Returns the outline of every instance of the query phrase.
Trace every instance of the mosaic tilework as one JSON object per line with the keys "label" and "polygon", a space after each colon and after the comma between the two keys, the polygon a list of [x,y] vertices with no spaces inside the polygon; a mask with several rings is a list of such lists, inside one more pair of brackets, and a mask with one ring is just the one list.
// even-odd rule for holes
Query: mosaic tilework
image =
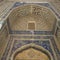
{"label": "mosaic tilework", "polygon": [[[50,44],[50,41],[51,41],[52,45],[53,45],[53,48],[57,58],[57,60],[60,60],[60,57],[59,57],[60,56],[60,52],[57,47],[53,36],[37,36],[35,37],[35,36],[19,36],[19,38],[22,38],[23,37],[23,38],[27,38],[28,37],[28,38],[34,38],[34,39],[37,39],[35,41],[31,41],[31,40],[30,41],[29,40],[28,41],[25,41],[25,40],[15,40],[13,38],[18,37],[18,36],[11,36],[11,37],[7,45],[6,49],[1,60],[6,60],[7,59],[7,57],[9,54],[10,49],[11,49],[11,52],[9,57],[9,60],[10,60],[10,57],[11,57],[12,53],[17,49],[20,47],[26,45],[27,44],[33,43],[37,45],[39,45],[43,47],[51,53],[54,59],[55,60],[55,58]],[[10,31],[10,34],[32,34],[32,32],[29,31],[12,31],[9,25],[9,22],[7,21],[8,24],[9,30]],[[53,35],[53,32],[52,31],[35,31],[33,32],[35,35]],[[16,7],[20,5],[19,3],[18,4],[16,3],[13,7]],[[46,5],[46,6],[49,6],[49,4],[40,4],[45,6]],[[41,38],[45,39],[45,41],[42,41]],[[12,45],[13,40],[14,40],[14,42],[13,45]],[[14,47],[11,49],[11,45]],[[39,41],[38,39],[40,39]],[[15,6],[15,5],[17,5]],[[46,39],[48,39],[46,40]],[[49,41],[49,40],[51,40]],[[25,3],[24,3],[25,4]]]}
{"label": "mosaic tilework", "polygon": [[[21,47],[22,46],[32,43],[36,44],[37,45],[41,46],[46,49],[50,52],[51,52],[52,56],[53,54],[52,49],[51,50],[49,41],[44,41],[40,40],[42,41],[37,40],[33,41],[29,40],[31,41],[27,40],[29,41],[16,40],[15,39],[14,45],[12,49],[11,55],[16,49],[17,49]],[[19,42],[19,43],[18,44],[18,42]],[[54,57],[55,56],[53,56],[53,57]]]}
{"label": "mosaic tilework", "polygon": [[[10,49],[11,47],[11,45],[13,41],[13,39],[14,41],[11,51],[10,56],[11,58],[11,56],[16,49],[20,48],[20,47],[28,44],[33,43],[37,45],[41,46],[48,50],[50,52],[54,59],[55,60],[54,54],[51,47],[51,46],[49,41],[49,38],[53,46],[53,48],[54,50],[58,60],[60,60],[60,56],[59,58],[60,54],[60,52],[57,47],[55,43],[55,41],[53,37],[51,36],[42,36],[45,40],[42,40],[39,38],[40,40],[15,40],[13,38],[16,36],[12,36],[11,39],[12,40],[9,40],[5,53],[4,52],[3,56],[1,60],[6,60],[7,57]],[[45,39],[48,39],[48,40],[47,40]],[[9,58],[9,60],[10,60],[10,59]]]}

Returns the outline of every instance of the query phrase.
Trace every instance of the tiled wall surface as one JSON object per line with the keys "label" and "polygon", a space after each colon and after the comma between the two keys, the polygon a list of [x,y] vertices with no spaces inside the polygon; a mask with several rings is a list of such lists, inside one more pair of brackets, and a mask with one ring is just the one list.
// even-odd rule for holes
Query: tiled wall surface
{"label": "tiled wall surface", "polygon": [[[52,31],[18,31],[18,30],[16,31],[15,30],[11,30],[10,23],[9,23],[9,20],[7,19],[8,29],[9,29],[9,33],[10,33],[10,39],[8,39],[8,43],[4,52],[4,53],[2,57],[1,60],[11,60],[12,56],[16,50],[18,50],[20,48],[26,45],[28,46],[28,44],[35,44],[35,47],[36,45],[43,47],[45,49],[50,52],[51,55],[53,59],[53,60],[60,60],[60,52],[59,49],[57,48],[57,44],[56,45],[55,38],[54,37],[55,26],[56,24],[55,23],[53,27],[54,27],[54,29]],[[53,8],[51,8],[51,6],[47,3],[45,4],[45,3],[41,3],[39,5],[43,5],[43,6],[46,6],[49,7],[50,9],[52,9],[52,11],[56,12],[53,10]],[[20,3],[17,2],[17,3],[15,3],[15,5],[12,8],[16,7],[20,5]],[[26,4],[26,3],[23,3]],[[55,13],[57,15],[56,13]],[[22,5],[22,4],[21,4]],[[56,22],[55,22],[56,23]],[[6,33],[6,32],[5,32]],[[2,40],[2,39],[1,39]],[[32,47],[32,46],[31,47]]]}
{"label": "tiled wall surface", "polygon": [[[26,45],[31,44],[31,43],[39,46],[43,46],[42,47],[50,52],[53,58],[53,60],[57,60],[55,59],[60,60],[60,56],[59,58],[60,55],[60,52],[57,47],[55,42],[54,37],[50,36],[38,36],[40,37],[44,37],[41,39],[37,39],[33,40],[35,39],[31,40],[24,40],[14,39],[17,37],[18,39],[18,36],[14,37],[16,36],[12,36],[9,41],[4,54],[1,60],[7,60],[5,59],[11,60],[11,57],[14,52],[19,48]],[[10,50],[10,54],[9,52]],[[28,36],[27,37],[28,39]],[[19,38],[20,38],[20,37],[19,36]],[[24,37],[23,36],[23,38],[24,38]],[[53,47],[53,48],[52,49],[52,47]],[[55,58],[55,56],[56,56],[56,57]]]}

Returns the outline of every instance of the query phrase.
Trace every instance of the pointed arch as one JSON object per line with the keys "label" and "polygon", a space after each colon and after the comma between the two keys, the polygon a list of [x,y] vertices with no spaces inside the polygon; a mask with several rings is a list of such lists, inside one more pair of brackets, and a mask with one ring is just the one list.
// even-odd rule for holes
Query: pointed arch
{"label": "pointed arch", "polygon": [[[11,60],[14,60],[17,55],[25,51],[32,49],[34,51],[38,51],[35,53],[39,52],[42,53],[39,55],[44,55],[44,56],[49,58],[49,60],[53,60],[53,59],[49,51],[48,51],[42,47],[34,44],[33,43],[25,45],[20,48],[17,49],[12,55]],[[35,55],[37,55],[33,52],[34,53],[31,52],[29,53],[31,53]],[[25,53],[22,54],[25,56]],[[26,51],[26,53],[27,53],[27,52]],[[23,58],[22,57],[22,59],[23,59]]]}

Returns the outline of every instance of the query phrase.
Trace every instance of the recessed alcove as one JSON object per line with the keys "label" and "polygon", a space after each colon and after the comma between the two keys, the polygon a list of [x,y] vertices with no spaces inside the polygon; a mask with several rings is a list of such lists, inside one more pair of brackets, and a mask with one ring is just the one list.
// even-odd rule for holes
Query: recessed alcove
{"label": "recessed alcove", "polygon": [[[55,23],[56,23],[57,20],[55,16],[52,11],[48,8],[43,6],[41,6],[34,4],[28,4],[30,5],[26,4],[28,5],[20,6],[14,9],[11,13],[8,18],[9,18],[9,22],[11,30],[19,31],[22,30],[24,31],[25,29],[25,31],[29,30],[27,27],[28,22],[31,21],[35,21],[35,25],[37,26],[33,27],[35,28],[31,30],[42,31],[52,31]],[[32,28],[32,27],[33,26],[29,27]],[[34,23],[33,24],[34,26]],[[30,25],[29,24],[29,26],[30,26]]]}
{"label": "recessed alcove", "polygon": [[[23,3],[18,2],[14,3],[14,5],[8,12],[7,11],[8,15],[7,14],[3,15],[3,19],[4,18],[6,19],[4,24],[2,25],[0,37],[1,42],[0,46],[1,44],[1,55],[0,53],[1,57],[2,55],[1,60],[58,60],[60,59],[60,55],[58,54],[60,54],[59,50],[60,46],[59,48],[59,43],[58,38],[57,40],[58,36],[60,39],[59,35],[60,35],[59,25],[57,24],[57,18],[55,18],[59,15],[56,13],[55,13],[54,9],[51,7],[49,3]],[[57,38],[57,33],[57,32],[59,33]],[[15,6],[18,5],[20,6]],[[56,26],[58,25],[58,27]]]}
{"label": "recessed alcove", "polygon": [[45,60],[53,60],[52,56],[51,56],[50,52],[49,52],[42,47],[34,44],[29,44],[25,46],[21,46],[23,47],[17,49],[13,54],[11,58],[11,60],[42,60],[40,59]]}

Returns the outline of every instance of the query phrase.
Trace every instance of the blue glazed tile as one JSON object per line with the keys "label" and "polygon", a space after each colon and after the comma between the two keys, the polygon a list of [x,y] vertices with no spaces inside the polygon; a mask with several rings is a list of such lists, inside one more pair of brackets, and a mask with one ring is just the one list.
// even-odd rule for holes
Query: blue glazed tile
{"label": "blue glazed tile", "polygon": [[[28,38],[26,37],[37,39],[38,38],[39,39],[43,38],[44,39],[48,39],[48,41],[37,40],[33,41],[29,40],[26,41],[22,40],[24,41],[20,40],[15,40],[13,46],[12,50],[11,51],[10,58],[11,56],[14,52],[15,50],[23,46],[28,44],[33,43],[37,45],[41,46],[47,50],[51,53],[54,59],[55,60],[55,59],[52,49],[50,45],[49,38],[53,46],[53,48],[56,54],[58,60],[60,60],[60,56],[59,58],[60,54],[60,51],[58,49],[53,36],[48,36],[49,35],[53,35],[54,34],[55,26],[54,28],[55,24],[54,25],[54,26],[52,27],[54,27],[53,30],[54,31],[34,31],[34,34],[39,35],[45,35],[43,34],[48,35],[46,36],[35,36],[37,37],[29,36],[23,36],[23,38]],[[9,28],[10,34],[33,34],[29,31],[13,31],[11,30],[9,20],[7,20],[8,28]],[[6,60],[7,57],[11,46],[11,44],[13,40],[14,39],[10,40],[9,41],[7,45],[6,49],[1,60]],[[59,19],[60,17],[54,10],[48,3],[44,4],[46,3],[40,3],[38,4],[43,5],[50,8],[53,12],[54,11],[54,12],[58,17]],[[23,3],[16,2],[13,7],[13,8],[24,4],[26,3],[21,4]],[[13,35],[12,38],[14,38]],[[20,35],[19,38],[21,38]],[[17,35],[17,37],[18,37],[18,36]],[[9,60],[10,60],[10,59],[9,58]]]}
{"label": "blue glazed tile", "polygon": [[[13,48],[12,48],[10,56],[14,53],[15,50],[23,46],[28,44],[33,43],[37,45],[41,46],[46,49],[52,54],[53,58],[54,58],[54,55],[51,48],[49,40],[46,41],[45,39],[45,41],[41,40],[32,40],[34,41],[30,40],[15,40],[13,46]],[[42,38],[47,39],[51,39],[52,45],[54,46],[54,50],[56,53],[57,57],[59,56],[60,52],[57,47],[55,43],[54,38],[51,36],[45,36]],[[9,42],[10,43],[7,47],[6,50],[6,53],[5,51],[4,55],[6,59],[8,54],[7,53],[9,52],[9,48],[8,47],[9,47],[10,44],[11,47],[11,43],[13,41]],[[2,60],[3,60],[4,57],[2,57]],[[60,58],[58,58],[58,59],[59,59]],[[55,60],[56,59],[54,59],[54,60]],[[8,48],[8,50],[7,49]]]}
{"label": "blue glazed tile", "polygon": [[26,4],[23,2],[24,3],[16,2],[13,6],[12,8],[18,7],[18,6]]}

